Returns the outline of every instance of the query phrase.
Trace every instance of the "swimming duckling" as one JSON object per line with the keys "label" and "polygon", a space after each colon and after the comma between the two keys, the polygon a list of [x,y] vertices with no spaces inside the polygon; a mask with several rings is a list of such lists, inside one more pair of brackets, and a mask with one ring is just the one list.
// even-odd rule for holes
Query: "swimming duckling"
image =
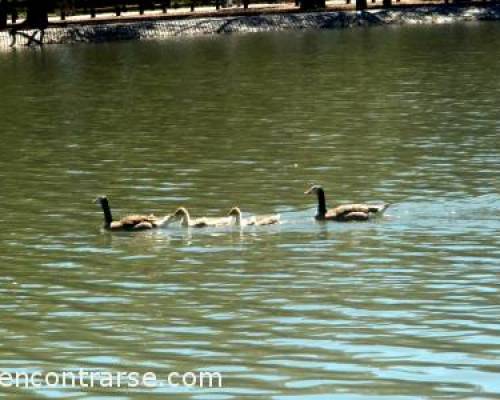
{"label": "swimming duckling", "polygon": [[232,219],[235,226],[254,226],[254,225],[258,226],[275,224],[279,223],[280,219],[280,215],[270,215],[254,216],[247,218],[242,218],[241,214],[241,210],[237,207],[233,207],[228,214]]}
{"label": "swimming duckling", "polygon": [[348,221],[365,221],[377,214],[382,214],[389,206],[389,204],[374,205],[362,204],[350,204],[342,205],[328,211],[327,210],[324,189],[320,186],[314,185],[304,193],[306,194],[316,194],[318,201],[318,205],[317,214],[315,215],[315,219],[319,220],[347,222]]}
{"label": "swimming duckling", "polygon": [[94,201],[98,204],[100,204],[104,214],[104,228],[110,230],[143,230],[157,228],[167,223],[171,216],[167,216],[163,218],[159,218],[151,214],[147,216],[143,215],[132,215],[124,217],[117,221],[113,221],[113,219],[108,200],[106,196],[100,196]]}
{"label": "swimming duckling", "polygon": [[192,219],[188,211],[185,207],[179,207],[175,212],[170,219],[168,223],[169,224],[172,222],[180,220],[183,227],[196,227],[194,228],[212,227],[225,226],[230,225],[231,221],[231,217],[223,217],[219,218],[211,217],[203,217]]}

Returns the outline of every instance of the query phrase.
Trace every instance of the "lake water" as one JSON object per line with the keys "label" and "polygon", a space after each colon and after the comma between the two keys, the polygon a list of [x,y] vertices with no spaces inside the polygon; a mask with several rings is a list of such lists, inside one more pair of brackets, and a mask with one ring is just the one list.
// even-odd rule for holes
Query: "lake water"
{"label": "lake water", "polygon": [[[149,399],[167,395],[176,399],[333,399],[500,398],[500,302],[498,281],[500,270],[500,24],[481,24],[361,29],[338,31],[256,34],[176,40],[54,47],[0,53],[0,211],[0,371],[152,371],[162,379],[172,371],[217,371],[223,375],[223,389],[168,387],[127,389],[1,388],[1,398],[84,398]],[[156,231],[114,234],[102,230],[102,213],[93,201],[98,194],[107,194],[116,216],[136,212],[165,214],[184,204],[194,216],[223,215],[236,204],[248,214],[282,213],[280,226],[239,229],[186,230],[177,226]],[[315,223],[315,198],[302,194],[312,182],[324,185],[329,204],[368,201],[393,203],[385,217],[366,223]]]}

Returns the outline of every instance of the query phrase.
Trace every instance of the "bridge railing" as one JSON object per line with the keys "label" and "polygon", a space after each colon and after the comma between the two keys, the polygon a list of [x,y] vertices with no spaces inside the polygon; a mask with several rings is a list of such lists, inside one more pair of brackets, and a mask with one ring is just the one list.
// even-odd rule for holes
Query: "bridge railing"
{"label": "bridge railing", "polygon": [[[91,18],[95,18],[99,14],[110,13],[119,16],[128,11],[136,12],[141,15],[150,10],[156,10],[166,14],[169,9],[174,9],[184,7],[188,7],[193,11],[198,7],[204,7],[209,6],[218,9],[236,5],[245,9],[249,6],[250,0],[136,0],[30,0],[0,0],[0,29],[5,28],[8,22],[15,24],[20,20],[24,20],[31,7],[39,8],[44,6],[46,13],[52,16],[59,15],[63,21],[67,16],[78,15],[87,15]],[[288,3],[295,0],[252,0],[252,4],[265,3],[274,4]]]}

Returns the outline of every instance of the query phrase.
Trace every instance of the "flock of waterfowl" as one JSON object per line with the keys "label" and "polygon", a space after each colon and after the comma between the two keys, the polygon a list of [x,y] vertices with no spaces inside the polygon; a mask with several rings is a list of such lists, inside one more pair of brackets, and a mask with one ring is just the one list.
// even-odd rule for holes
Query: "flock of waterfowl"
{"label": "flock of waterfowl", "polygon": [[[114,222],[108,200],[105,196],[101,196],[96,199],[96,203],[100,204],[104,214],[104,226],[106,229],[113,230],[131,231],[153,229],[166,226],[178,222],[184,227],[202,228],[207,227],[237,226],[241,227],[246,226],[257,226],[278,224],[280,221],[280,215],[271,215],[253,216],[246,218],[242,217],[241,210],[237,207],[232,208],[226,216],[222,217],[206,217],[192,218],[185,207],[178,208],[173,214],[162,217],[157,217],[153,215],[132,215],[124,217]],[[304,193],[317,195],[318,207],[315,219],[321,221],[336,221],[340,222],[355,221],[365,221],[376,215],[381,215],[387,208],[389,204],[372,205],[370,204],[346,204],[338,206],[330,210],[327,210],[325,194],[322,186],[314,185]]]}

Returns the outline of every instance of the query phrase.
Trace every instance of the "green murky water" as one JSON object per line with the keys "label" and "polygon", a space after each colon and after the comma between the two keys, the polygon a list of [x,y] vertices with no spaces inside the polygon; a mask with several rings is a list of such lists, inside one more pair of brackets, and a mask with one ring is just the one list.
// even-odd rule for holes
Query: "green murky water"
{"label": "green murky water", "polygon": [[[223,375],[223,389],[194,389],[166,387],[132,389],[0,388],[0,395],[9,398],[153,398],[168,395],[176,399],[260,399],[491,398],[500,396],[499,216],[500,116],[500,24],[486,23],[466,25],[247,35],[174,41],[53,47],[40,51],[19,51],[0,54],[0,224],[0,370],[5,371],[153,371],[162,378],[172,371],[220,371]],[[282,225],[268,228],[187,230],[176,227],[150,232],[112,234],[101,231],[102,215],[91,200],[106,192],[117,215],[133,212],[165,214],[184,204],[196,215],[224,215],[233,204],[250,213],[281,212]],[[302,194],[312,181],[324,185],[330,205],[346,201],[387,201],[393,204],[384,218],[369,223],[321,224],[314,222],[315,200]]]}

